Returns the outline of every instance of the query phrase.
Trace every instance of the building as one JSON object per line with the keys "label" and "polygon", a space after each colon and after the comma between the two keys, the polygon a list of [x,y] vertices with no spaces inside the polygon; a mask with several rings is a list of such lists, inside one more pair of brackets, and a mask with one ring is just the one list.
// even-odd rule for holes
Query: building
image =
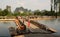
{"label": "building", "polygon": [[60,12],[60,0],[51,0],[51,11]]}

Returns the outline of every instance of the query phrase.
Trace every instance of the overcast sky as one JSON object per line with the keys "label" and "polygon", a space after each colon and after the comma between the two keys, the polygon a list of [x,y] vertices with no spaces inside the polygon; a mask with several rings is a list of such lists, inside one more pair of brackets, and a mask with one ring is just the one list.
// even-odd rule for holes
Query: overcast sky
{"label": "overcast sky", "polygon": [[47,9],[45,10],[50,10],[50,0],[0,0],[0,8],[5,9],[6,8],[6,4],[7,5],[11,6],[12,11],[15,10],[16,7],[20,7],[23,6],[23,7],[28,9],[35,10],[37,9],[42,10]]}

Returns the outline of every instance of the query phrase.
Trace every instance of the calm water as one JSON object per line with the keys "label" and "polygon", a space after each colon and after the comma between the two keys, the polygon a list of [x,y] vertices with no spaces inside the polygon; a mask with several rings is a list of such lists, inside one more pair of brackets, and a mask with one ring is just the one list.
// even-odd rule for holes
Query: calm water
{"label": "calm water", "polygon": [[60,37],[60,19],[58,17],[57,19],[47,20],[38,20],[39,23],[43,24],[56,30],[57,32],[53,34],[55,35],[59,35]]}
{"label": "calm water", "polygon": [[[57,32],[53,34],[56,35],[60,35],[60,19],[53,19],[51,20],[36,20],[40,23],[43,24],[56,30]],[[2,36],[6,37],[10,37],[10,34],[8,28],[11,26],[16,27],[16,25],[13,21],[3,22],[0,21],[0,37]]]}
{"label": "calm water", "polygon": [[15,23],[13,21],[3,22],[0,21],[0,37],[3,37],[1,36],[6,37],[10,37],[10,34],[8,29],[10,26],[15,27],[16,27]]}

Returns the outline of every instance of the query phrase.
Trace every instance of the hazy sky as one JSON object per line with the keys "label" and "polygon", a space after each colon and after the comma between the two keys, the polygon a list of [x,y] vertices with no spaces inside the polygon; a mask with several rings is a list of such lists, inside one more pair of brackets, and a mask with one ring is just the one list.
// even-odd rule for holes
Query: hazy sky
{"label": "hazy sky", "polygon": [[50,0],[0,0],[0,8],[5,9],[6,8],[6,4],[7,5],[11,6],[12,11],[15,10],[16,7],[21,7],[22,5],[25,9],[26,8],[33,10],[37,10],[36,9],[42,10],[47,9],[45,10],[50,10]]}

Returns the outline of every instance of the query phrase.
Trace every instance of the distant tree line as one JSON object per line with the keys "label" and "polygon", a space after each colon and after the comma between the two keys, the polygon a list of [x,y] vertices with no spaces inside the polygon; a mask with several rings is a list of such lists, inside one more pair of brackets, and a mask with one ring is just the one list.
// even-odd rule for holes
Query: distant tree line
{"label": "distant tree line", "polygon": [[[1,8],[0,11],[0,16],[28,16],[33,15],[46,16],[60,16],[60,12],[49,11],[45,10],[42,11],[38,10],[30,11],[32,10],[25,9],[22,7],[19,8],[15,11],[14,12],[10,12],[6,9],[2,10]],[[20,12],[23,11],[23,13]],[[20,11],[19,12],[19,10],[20,10]]]}
{"label": "distant tree line", "polygon": [[38,15],[45,16],[60,16],[60,12],[49,11],[45,10],[42,11],[36,10],[34,11],[34,15]]}

